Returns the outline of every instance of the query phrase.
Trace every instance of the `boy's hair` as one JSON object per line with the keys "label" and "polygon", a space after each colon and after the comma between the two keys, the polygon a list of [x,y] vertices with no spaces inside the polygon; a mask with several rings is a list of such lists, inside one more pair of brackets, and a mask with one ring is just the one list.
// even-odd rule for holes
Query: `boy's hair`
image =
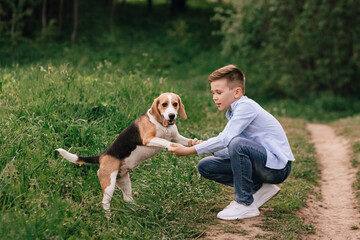
{"label": "boy's hair", "polygon": [[245,76],[243,72],[240,69],[233,65],[227,65],[217,70],[210,74],[208,80],[210,83],[217,80],[222,79],[226,79],[228,80],[228,84],[231,89],[236,87],[240,87],[242,90],[244,96],[245,92]]}

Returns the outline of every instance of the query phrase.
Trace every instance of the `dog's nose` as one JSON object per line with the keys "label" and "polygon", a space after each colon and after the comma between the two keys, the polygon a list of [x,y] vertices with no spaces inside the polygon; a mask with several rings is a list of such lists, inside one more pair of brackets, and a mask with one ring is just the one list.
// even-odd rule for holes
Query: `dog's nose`
{"label": "dog's nose", "polygon": [[170,120],[174,120],[175,116],[175,114],[169,114],[169,118]]}

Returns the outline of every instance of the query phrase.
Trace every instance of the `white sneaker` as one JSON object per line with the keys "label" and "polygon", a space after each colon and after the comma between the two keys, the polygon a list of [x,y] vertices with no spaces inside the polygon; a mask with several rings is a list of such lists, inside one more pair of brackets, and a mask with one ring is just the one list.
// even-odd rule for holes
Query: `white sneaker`
{"label": "white sneaker", "polygon": [[280,188],[273,184],[266,184],[264,183],[260,189],[254,194],[253,195],[254,200],[254,204],[259,208],[265,203],[277,194],[280,190]]}
{"label": "white sneaker", "polygon": [[232,220],[249,218],[254,217],[260,215],[260,213],[257,207],[254,203],[248,206],[240,204],[235,201],[232,201],[224,210],[220,211],[217,215],[218,218],[224,220]]}

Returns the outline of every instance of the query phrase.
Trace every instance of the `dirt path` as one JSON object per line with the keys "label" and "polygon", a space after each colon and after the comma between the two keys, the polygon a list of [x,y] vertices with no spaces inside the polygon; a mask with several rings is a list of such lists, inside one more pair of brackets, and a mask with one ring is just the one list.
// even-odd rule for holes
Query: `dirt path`
{"label": "dirt path", "polygon": [[262,223],[261,219],[265,217],[260,215],[260,216],[254,218],[237,221],[224,221],[218,220],[220,224],[218,224],[212,228],[206,233],[206,237],[200,239],[211,240],[241,240],[264,239],[268,239],[269,233],[264,232],[261,228],[256,226]]}
{"label": "dirt path", "polygon": [[352,189],[352,185],[355,181],[355,171],[351,166],[350,160],[351,158],[351,148],[349,143],[343,136],[337,136],[332,128],[326,125],[316,124],[309,124],[307,127],[312,135],[312,139],[315,145],[319,163],[321,168],[321,185],[322,201],[314,200],[310,202],[307,211],[305,220],[312,223],[315,228],[316,234],[308,238],[311,239],[330,239],[335,240],[356,239],[360,239],[360,231],[353,228],[359,227],[360,219],[360,215],[357,209],[355,209],[356,203],[355,197]]}

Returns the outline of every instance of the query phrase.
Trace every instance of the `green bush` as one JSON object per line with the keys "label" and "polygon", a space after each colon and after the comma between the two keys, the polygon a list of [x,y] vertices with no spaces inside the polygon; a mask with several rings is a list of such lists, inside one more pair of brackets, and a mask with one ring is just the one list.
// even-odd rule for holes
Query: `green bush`
{"label": "green bush", "polygon": [[[341,96],[357,95],[360,89],[360,84],[358,80],[360,76],[359,40],[360,26],[360,8],[357,1],[353,0],[345,1],[328,1],[324,0],[300,1],[245,0],[234,4],[233,10],[217,9],[214,19],[221,22],[221,29],[218,33],[223,36],[222,46],[224,54],[234,56],[234,62],[240,62],[252,75],[252,87],[257,89],[253,94],[270,97],[284,97],[288,96],[299,98],[308,93],[330,92]],[[243,64],[244,60],[247,64]]]}

